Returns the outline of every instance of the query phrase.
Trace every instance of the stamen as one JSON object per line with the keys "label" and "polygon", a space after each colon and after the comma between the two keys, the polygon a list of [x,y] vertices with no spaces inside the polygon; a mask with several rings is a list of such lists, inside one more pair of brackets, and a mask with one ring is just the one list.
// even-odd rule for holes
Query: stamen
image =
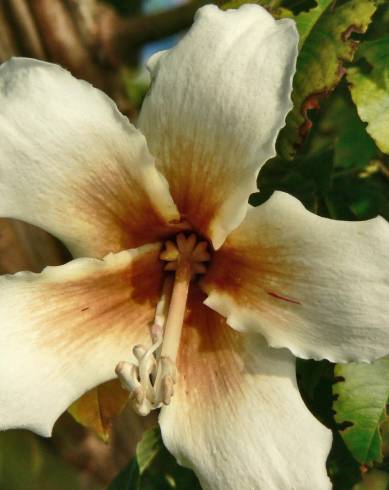
{"label": "stamen", "polygon": [[165,278],[162,291],[161,297],[157,305],[156,310],[155,317],[153,325],[151,329],[152,338],[153,342],[163,336],[163,331],[165,324],[169,308],[170,298],[171,298],[174,280],[174,277],[169,275]]}
{"label": "stamen", "polygon": [[116,368],[116,372],[124,388],[128,389],[135,411],[141,415],[146,415],[153,409],[160,408],[162,404],[169,404],[174,392],[174,388],[177,378],[176,362],[184,319],[190,283],[193,275],[204,273],[206,269],[204,263],[210,260],[206,242],[197,242],[196,235],[192,234],[188,237],[181,233],[177,236],[176,243],[168,240],[165,244],[165,248],[159,257],[166,262],[165,271],[175,271],[174,284],[172,276],[168,276],[165,280],[160,301],[157,306],[154,323],[151,329],[152,345],[148,349],[142,345],[138,345],[133,348],[133,353],[138,362],[137,365],[126,362],[120,362]]}

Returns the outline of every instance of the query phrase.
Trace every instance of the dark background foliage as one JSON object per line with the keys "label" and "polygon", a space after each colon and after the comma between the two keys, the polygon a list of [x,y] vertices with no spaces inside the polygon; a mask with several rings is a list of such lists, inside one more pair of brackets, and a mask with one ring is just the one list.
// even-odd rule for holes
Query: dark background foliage
{"label": "dark background foliage", "polygon": [[[299,198],[308,209],[322,216],[334,219],[361,220],[381,215],[389,220],[389,111],[378,114],[370,102],[374,98],[380,102],[379,107],[389,107],[389,4],[384,0],[258,0],[276,17],[295,17],[300,33],[300,50],[293,94],[294,107],[277,142],[278,156],[264,166],[257,180],[261,191],[251,196],[252,204],[257,205],[265,201],[274,190],[283,190]],[[0,4],[0,62],[14,55],[30,56],[56,62],[66,66],[77,76],[88,80],[108,93],[129,117],[135,117],[148,86],[140,68],[146,52],[165,45],[166,39],[184,32],[190,25],[196,8],[208,2],[194,0],[174,5],[167,0],[111,0],[106,2],[73,0],[3,0]],[[199,489],[197,479],[190,471],[178,466],[163,446],[154,416],[142,420],[126,410],[114,421],[96,421],[100,438],[90,429],[77,425],[68,413],[56,423],[53,439],[46,440],[24,431],[0,432],[0,487],[8,490],[95,489],[126,490]],[[389,362],[385,359],[371,365],[336,366],[326,361],[320,362],[297,360],[297,369],[300,391],[308,407],[334,434],[334,445],[328,460],[328,471],[337,490],[383,490],[389,488],[389,422],[386,411],[389,389]],[[69,260],[69,254],[55,239],[41,230],[17,221],[0,219],[0,273],[11,273],[21,270],[39,271],[46,265],[57,265]],[[239,0],[231,2],[214,2],[225,7],[235,7],[246,2]]]}

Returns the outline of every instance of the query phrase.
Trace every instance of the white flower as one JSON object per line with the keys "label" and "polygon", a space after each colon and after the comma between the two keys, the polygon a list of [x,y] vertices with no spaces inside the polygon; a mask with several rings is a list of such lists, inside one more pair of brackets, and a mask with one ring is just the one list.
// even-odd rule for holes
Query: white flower
{"label": "white flower", "polygon": [[260,7],[247,4],[238,10],[222,12],[212,5],[199,10],[193,27],[175,48],[153,57],[150,63],[153,84],[141,110],[138,130],[123,117],[108,97],[57,66],[29,59],[13,59],[0,67],[0,215],[21,219],[42,227],[61,239],[79,258],[61,267],[47,267],[41,274],[23,273],[0,277],[0,428],[24,427],[49,436],[56,418],[83,393],[115,376],[115,369],[131,393],[132,403],[141,414],[164,404],[159,419],[164,442],[179,461],[195,470],[204,489],[222,490],[323,490],[331,487],[324,466],[331,443],[331,433],[310,414],[300,397],[296,383],[294,355],[341,362],[351,360],[372,360],[389,353],[387,322],[389,289],[388,278],[389,228],[382,218],[360,223],[335,222],[311,214],[294,198],[279,191],[258,209],[247,206],[260,166],[275,154],[275,139],[291,106],[290,95],[299,38],[292,20],[276,21]]}

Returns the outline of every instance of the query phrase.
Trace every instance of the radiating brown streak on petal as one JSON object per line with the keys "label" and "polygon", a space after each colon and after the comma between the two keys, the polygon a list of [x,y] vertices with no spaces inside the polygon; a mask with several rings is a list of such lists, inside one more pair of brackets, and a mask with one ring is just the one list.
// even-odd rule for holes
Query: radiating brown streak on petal
{"label": "radiating brown streak on petal", "polygon": [[284,256],[284,252],[283,247],[279,246],[270,248],[264,248],[259,244],[251,249],[237,246],[235,247],[229,246],[228,241],[220,250],[214,253],[210,269],[205,277],[205,282],[209,284],[213,284],[216,288],[236,295],[243,294],[247,294],[254,298],[257,297],[259,292],[266,293],[274,290],[276,285],[276,290],[283,290],[298,276],[299,271],[296,267],[291,265]]}
{"label": "radiating brown streak on petal", "polygon": [[[39,337],[36,341],[45,347],[53,350],[58,349],[73,349],[83,345],[87,342],[104,342],[104,338],[115,336],[118,342],[125,341],[127,331],[134,329],[147,329],[153,320],[162,284],[162,265],[159,259],[159,250],[150,252],[145,255],[135,259],[127,268],[116,272],[108,271],[101,271],[81,280],[71,280],[63,284],[49,283],[45,287],[41,288],[35,300],[35,305],[31,305],[35,311],[39,311],[45,305],[41,318],[42,323]],[[59,323],[64,325],[60,330],[49,327]],[[44,322],[48,314],[51,309],[50,323]],[[36,320],[38,325],[40,320],[39,315]]]}
{"label": "radiating brown streak on petal", "polygon": [[234,191],[237,182],[242,177],[239,165],[227,167],[218,156],[206,148],[200,148],[193,142],[178,138],[178,142],[167,153],[159,163],[159,167],[168,180],[173,198],[180,212],[186,216],[195,230],[205,233],[208,227],[229,194]]}
{"label": "radiating brown streak on petal", "polygon": [[179,377],[177,389],[188,392],[188,389],[192,391],[192,397],[204,398],[207,404],[212,403],[216,405],[223,403],[225,395],[233,389],[235,395],[239,393],[239,376],[243,367],[242,362],[237,354],[242,345],[242,335],[232,330],[225,322],[224,318],[203,304],[205,296],[196,285],[192,285],[189,295],[189,305],[184,325],[178,359],[178,367]]}
{"label": "radiating brown streak on petal", "polygon": [[104,230],[104,236],[101,241],[105,243],[104,253],[115,252],[136,247],[165,238],[179,231],[183,227],[178,224],[168,224],[164,218],[159,214],[147,193],[143,190],[141,185],[135,185],[132,177],[117,173],[110,175],[109,173],[97,182],[94,177],[83,183],[81,189],[76,192],[84,206],[77,202],[77,212],[83,214],[88,221],[93,220],[100,224],[99,229]]}
{"label": "radiating brown streak on petal", "polygon": [[[214,290],[220,293],[224,293],[240,306],[258,312],[270,321],[282,320],[285,309],[296,308],[293,303],[286,301],[286,298],[301,302],[300,298],[288,298],[288,292],[301,273],[301,268],[288,263],[286,250],[284,246],[262,247],[259,242],[253,247],[246,247],[244,236],[238,244],[239,238],[235,237],[234,247],[227,242],[223,245],[222,249],[214,253],[211,265],[203,280],[205,290],[210,293]],[[270,299],[269,291],[283,297],[275,299],[273,303]]]}

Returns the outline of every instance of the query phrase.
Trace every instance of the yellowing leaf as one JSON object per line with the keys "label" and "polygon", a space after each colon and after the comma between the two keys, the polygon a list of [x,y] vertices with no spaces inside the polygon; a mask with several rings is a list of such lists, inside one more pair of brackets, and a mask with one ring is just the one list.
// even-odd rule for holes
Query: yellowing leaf
{"label": "yellowing leaf", "polygon": [[69,412],[74,418],[78,422],[89,429],[93,431],[106,442],[110,439],[111,429],[112,419],[120,414],[124,408],[128,400],[128,392],[121,387],[119,381],[115,379],[101,385],[85,394],[69,408]]}
{"label": "yellowing leaf", "polygon": [[311,128],[312,124],[308,116],[308,110],[319,108],[320,100],[331,92],[339,82],[344,74],[343,64],[352,60],[357,44],[350,36],[352,32],[365,32],[377,7],[373,0],[350,0],[336,8],[332,8],[333,2],[326,0],[318,0],[316,7],[307,12],[303,12],[295,18],[300,35],[300,50],[297,62],[297,71],[294,79],[292,99],[295,107],[288,115],[285,128],[281,131],[278,143],[278,152],[285,158],[289,159],[293,157],[297,147],[301,144]]}
{"label": "yellowing leaf", "polygon": [[368,124],[366,129],[383,153],[389,154],[389,35],[377,40],[363,43],[358,51],[358,59],[365,59],[370,66],[370,69],[363,69],[359,67],[353,67],[349,69],[347,75],[353,100],[356,105],[360,118]]}
{"label": "yellowing leaf", "polygon": [[301,12],[296,18],[296,22],[299,33],[299,49],[301,50],[305,43],[305,42],[314,29],[317,23],[326,11],[334,2],[334,0],[316,0],[317,5],[313,8],[306,12],[306,11]]}

